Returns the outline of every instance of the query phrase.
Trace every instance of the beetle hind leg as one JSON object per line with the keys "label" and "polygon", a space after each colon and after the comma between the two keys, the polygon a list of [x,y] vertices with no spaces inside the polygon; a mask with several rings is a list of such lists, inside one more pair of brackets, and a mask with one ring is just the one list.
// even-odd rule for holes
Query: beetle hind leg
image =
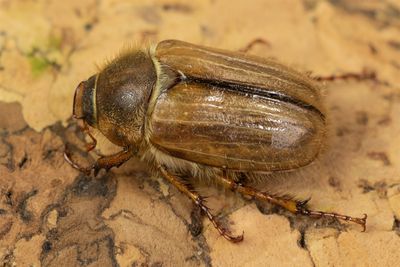
{"label": "beetle hind leg", "polygon": [[307,207],[306,203],[300,202],[298,202],[296,208],[296,213],[311,217],[318,218],[324,217],[333,218],[341,220],[355,223],[361,225],[363,228],[363,232],[367,231],[366,230],[366,226],[367,214],[364,214],[362,218],[354,217],[349,216],[332,212],[317,211],[309,210]]}
{"label": "beetle hind leg", "polygon": [[362,226],[364,232],[366,229],[366,221],[367,217],[366,213],[362,218],[353,217],[336,213],[317,211],[310,210],[307,206],[309,199],[304,201],[300,201],[292,199],[287,199],[283,197],[278,197],[258,190],[252,187],[243,185],[235,181],[230,179],[225,176],[218,176],[222,184],[231,190],[236,191],[244,195],[264,201],[267,201],[271,203],[282,207],[291,212],[295,214],[299,214],[315,218],[327,217],[328,218],[333,218],[358,224]]}
{"label": "beetle hind leg", "polygon": [[222,236],[226,239],[234,243],[241,242],[243,239],[243,234],[236,236],[231,234],[230,231],[222,226],[211,212],[209,208],[205,205],[205,201],[203,197],[198,194],[191,186],[191,185],[184,182],[177,177],[171,174],[163,167],[159,166],[158,168],[163,177],[176,187],[179,191],[187,195],[194,203],[196,205],[201,209],[202,213],[206,215],[213,225]]}

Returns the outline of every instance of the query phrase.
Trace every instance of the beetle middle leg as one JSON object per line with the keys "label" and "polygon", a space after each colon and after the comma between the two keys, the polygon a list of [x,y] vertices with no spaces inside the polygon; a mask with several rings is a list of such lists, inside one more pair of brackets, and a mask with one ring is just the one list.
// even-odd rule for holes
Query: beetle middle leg
{"label": "beetle middle leg", "polygon": [[159,166],[158,168],[163,177],[176,187],[179,191],[187,195],[201,210],[208,218],[220,234],[226,239],[230,241],[235,243],[243,241],[243,234],[238,236],[232,235],[228,229],[222,227],[215,217],[211,212],[209,208],[204,204],[205,202],[204,198],[197,193],[191,186],[191,185],[184,182],[179,178],[169,173],[163,166]]}
{"label": "beetle middle leg", "polygon": [[278,205],[295,214],[299,214],[304,215],[311,217],[318,218],[324,217],[335,218],[340,220],[353,222],[358,224],[362,226],[364,232],[366,229],[366,222],[367,216],[365,213],[363,218],[353,217],[336,213],[325,212],[321,211],[316,211],[310,210],[307,206],[308,200],[302,201],[298,201],[291,199],[287,199],[271,195],[265,192],[260,191],[252,187],[243,185],[235,181],[230,179],[225,176],[218,176],[222,184],[233,191],[236,191],[244,195],[264,201],[267,201],[273,204]]}

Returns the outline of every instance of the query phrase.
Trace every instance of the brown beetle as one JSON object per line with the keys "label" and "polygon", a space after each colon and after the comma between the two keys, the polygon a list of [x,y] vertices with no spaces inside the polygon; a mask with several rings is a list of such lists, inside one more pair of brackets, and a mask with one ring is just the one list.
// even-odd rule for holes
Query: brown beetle
{"label": "brown beetle", "polygon": [[[204,203],[203,198],[189,185],[190,177],[213,179],[227,187],[248,196],[276,204],[294,213],[317,217],[331,217],[361,224],[365,231],[366,217],[356,218],[340,214],[309,210],[305,202],[267,194],[238,182],[245,178],[263,177],[263,173],[295,169],[307,165],[316,158],[320,151],[325,134],[325,119],[320,92],[314,81],[304,75],[273,61],[253,56],[195,45],[175,40],[166,40],[151,49],[131,51],[119,56],[98,73],[80,84],[75,91],[73,116],[84,121],[84,130],[89,133],[87,125],[96,128],[114,144],[123,148],[118,154],[102,157],[91,167],[83,168],[72,162],[66,153],[66,158],[75,168],[90,173],[92,169],[96,175],[99,170],[119,166],[133,156],[140,158],[190,198],[203,212],[226,239],[235,242],[243,240],[243,235],[233,237],[228,230],[221,227]],[[94,141],[87,150],[93,149],[96,144],[95,139],[90,135]]]}

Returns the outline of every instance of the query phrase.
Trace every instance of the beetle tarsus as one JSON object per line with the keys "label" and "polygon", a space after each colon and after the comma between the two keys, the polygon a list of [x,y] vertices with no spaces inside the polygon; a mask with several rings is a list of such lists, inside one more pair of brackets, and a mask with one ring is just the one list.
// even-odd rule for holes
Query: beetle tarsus
{"label": "beetle tarsus", "polygon": [[191,186],[190,184],[184,182],[179,178],[169,173],[161,164],[158,168],[163,177],[167,180],[173,185],[181,192],[187,195],[201,210],[203,214],[205,214],[210,221],[220,234],[222,236],[229,241],[234,242],[232,243],[237,243],[243,241],[244,233],[236,236],[232,234],[229,229],[223,227],[211,212],[209,208],[204,204],[204,198],[199,195]]}
{"label": "beetle tarsus", "polygon": [[199,201],[194,203],[199,206],[202,211],[207,217],[220,234],[222,236],[229,241],[234,242],[232,243],[237,243],[242,241],[244,237],[244,233],[243,231],[241,235],[234,236],[236,235],[232,235],[229,229],[222,227],[218,221],[215,217],[210,211],[208,207],[204,205],[202,200]]}
{"label": "beetle tarsus", "polygon": [[64,155],[64,159],[75,169],[88,175],[90,174],[91,168],[84,167],[80,165],[73,160],[72,159],[71,154],[69,150],[67,145],[65,145]]}
{"label": "beetle tarsus", "polygon": [[366,213],[362,218],[357,217],[353,217],[346,215],[331,212],[315,211],[310,210],[306,208],[306,206],[299,203],[299,205],[297,205],[298,209],[296,213],[299,214],[311,217],[318,218],[324,217],[337,219],[339,220],[351,222],[361,225],[363,228],[362,232],[366,232],[366,221],[368,217]]}
{"label": "beetle tarsus", "polygon": [[365,213],[363,218],[353,217],[336,213],[332,213],[320,211],[312,211],[307,208],[307,204],[311,198],[302,201],[298,201],[282,197],[274,196],[265,192],[260,191],[254,188],[240,184],[235,181],[224,176],[218,176],[223,185],[232,190],[240,193],[243,195],[249,196],[263,201],[267,201],[273,204],[278,205],[295,214],[299,214],[315,218],[326,217],[339,219],[345,221],[353,222],[358,224],[363,227],[363,233],[366,229],[366,222],[367,216]]}

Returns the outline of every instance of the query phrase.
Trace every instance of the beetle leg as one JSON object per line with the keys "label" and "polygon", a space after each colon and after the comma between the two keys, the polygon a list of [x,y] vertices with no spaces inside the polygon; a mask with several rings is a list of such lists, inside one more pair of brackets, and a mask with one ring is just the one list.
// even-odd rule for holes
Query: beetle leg
{"label": "beetle leg", "polygon": [[265,192],[263,192],[249,186],[245,186],[230,179],[223,176],[217,176],[221,181],[223,185],[227,187],[233,191],[236,191],[244,195],[250,196],[250,197],[265,201],[269,201],[273,204],[278,205],[282,207],[295,214],[300,214],[308,216],[317,218],[324,217],[334,218],[342,220],[356,223],[362,226],[364,232],[366,228],[366,222],[367,216],[365,213],[363,218],[352,217],[345,215],[320,211],[315,211],[307,209],[307,203],[309,199],[305,201],[298,201],[290,199],[287,199],[271,195]]}
{"label": "beetle leg", "polygon": [[88,129],[87,131],[83,131],[91,138],[92,142],[91,143],[87,143],[86,145],[86,149],[88,153],[89,152],[95,148],[97,144],[97,140],[95,138],[90,132]]}
{"label": "beetle leg", "polygon": [[73,160],[72,161],[70,150],[69,151],[68,146],[66,143],[64,153],[64,159],[75,169],[88,175],[90,174],[90,171],[87,170],[89,169],[81,166]]}
{"label": "beetle leg", "polygon": [[345,73],[340,75],[320,76],[314,77],[315,80],[320,81],[328,81],[345,80],[354,79],[359,81],[364,80],[373,80],[375,81],[377,79],[376,74],[374,71],[370,71],[365,69],[360,73],[351,73],[353,72]]}
{"label": "beetle leg", "polygon": [[163,177],[176,187],[179,191],[187,195],[201,210],[208,218],[220,234],[226,239],[234,243],[239,242],[243,240],[243,234],[238,236],[232,235],[228,229],[222,227],[210,210],[204,203],[204,198],[197,193],[191,186],[190,184],[187,184],[177,177],[169,173],[163,166],[159,166],[158,168]]}
{"label": "beetle leg", "polygon": [[98,172],[102,169],[104,169],[107,171],[113,167],[119,167],[133,156],[132,150],[128,148],[123,148],[125,149],[121,151],[111,155],[105,156],[100,157],[92,166],[92,168],[94,171],[94,175],[96,176]]}
{"label": "beetle leg", "polygon": [[299,202],[297,206],[297,210],[296,213],[308,216],[317,218],[326,217],[339,219],[344,221],[348,221],[356,223],[362,226],[363,228],[363,232],[367,231],[366,230],[366,226],[367,214],[364,214],[362,218],[353,217],[336,213],[331,212],[315,211],[309,210],[306,206],[306,205],[301,202]]}
{"label": "beetle leg", "polygon": [[241,52],[246,53],[252,49],[256,44],[261,44],[270,47],[271,45],[268,41],[262,38],[257,38],[253,40],[244,47],[238,50]]}
{"label": "beetle leg", "polygon": [[115,154],[100,157],[95,163],[88,167],[83,167],[79,165],[72,160],[68,151],[66,150],[64,153],[64,157],[71,166],[76,169],[89,175],[91,171],[94,170],[94,176],[96,176],[101,169],[105,169],[107,171],[113,167],[118,167],[131,158],[133,154],[132,149],[128,148],[125,148],[125,149]]}
{"label": "beetle leg", "polygon": [[86,134],[90,137],[91,141],[90,143],[86,143],[85,145],[86,147],[86,151],[89,152],[95,148],[97,144],[97,140],[95,138],[91,133],[87,124],[85,120],[81,119],[78,120],[81,121],[81,124],[79,124],[80,129]]}

